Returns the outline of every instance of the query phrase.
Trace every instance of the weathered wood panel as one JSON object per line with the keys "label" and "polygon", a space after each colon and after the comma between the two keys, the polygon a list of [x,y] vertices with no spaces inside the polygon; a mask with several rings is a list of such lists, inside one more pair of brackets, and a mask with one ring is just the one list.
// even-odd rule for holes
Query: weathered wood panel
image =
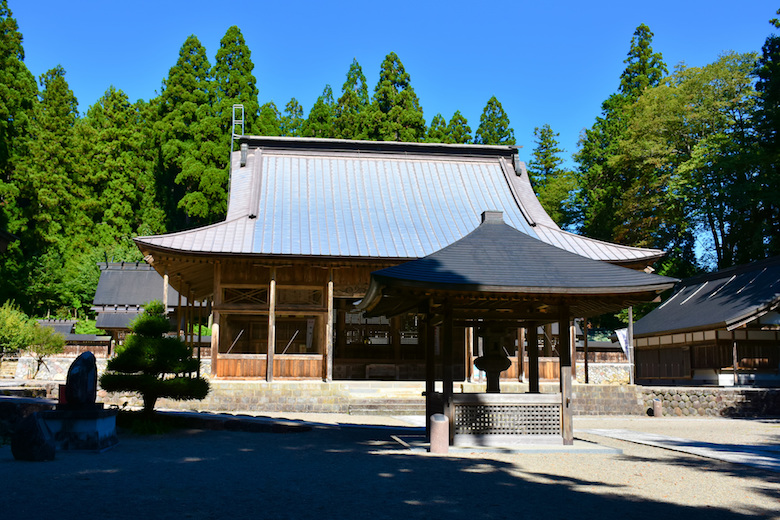
{"label": "weathered wood panel", "polygon": [[289,355],[275,354],[273,361],[274,376],[278,378],[307,379],[322,379],[323,355]]}
{"label": "weathered wood panel", "polygon": [[266,355],[226,355],[220,354],[217,359],[216,374],[217,377],[233,378],[265,377],[266,373]]}
{"label": "weathered wood panel", "polygon": [[[539,381],[558,381],[560,373],[560,360],[556,357],[541,357],[540,355],[538,364],[539,370]],[[528,358],[525,358],[524,363],[524,373],[529,375],[529,363]]]}

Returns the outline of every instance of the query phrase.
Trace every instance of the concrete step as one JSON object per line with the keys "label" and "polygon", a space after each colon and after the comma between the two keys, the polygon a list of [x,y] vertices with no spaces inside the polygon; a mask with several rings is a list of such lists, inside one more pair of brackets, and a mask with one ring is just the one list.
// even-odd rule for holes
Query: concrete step
{"label": "concrete step", "polygon": [[386,416],[409,415],[425,415],[425,401],[420,399],[411,400],[409,399],[372,399],[368,400],[354,401],[349,403],[349,413],[353,415],[381,415]]}

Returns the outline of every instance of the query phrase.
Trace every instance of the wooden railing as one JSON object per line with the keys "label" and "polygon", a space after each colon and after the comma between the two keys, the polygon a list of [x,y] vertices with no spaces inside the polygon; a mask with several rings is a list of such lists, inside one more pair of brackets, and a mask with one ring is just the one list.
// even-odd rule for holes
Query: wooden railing
{"label": "wooden railing", "polygon": [[[275,354],[273,362],[274,378],[293,379],[321,379],[323,374],[323,356],[319,354],[299,354],[289,355]],[[265,378],[267,370],[267,357],[263,354],[219,354],[216,366],[216,376],[224,378]]]}

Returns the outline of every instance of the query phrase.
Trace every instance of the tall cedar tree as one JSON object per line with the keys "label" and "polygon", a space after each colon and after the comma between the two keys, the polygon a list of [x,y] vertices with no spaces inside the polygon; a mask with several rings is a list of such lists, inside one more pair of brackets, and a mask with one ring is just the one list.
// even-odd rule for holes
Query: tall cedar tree
{"label": "tall cedar tree", "polygon": [[256,129],[257,134],[263,136],[281,136],[281,114],[274,102],[268,102],[261,106]]}
{"label": "tall cedar tree", "polygon": [[[767,255],[780,255],[780,199],[777,195],[780,191],[780,37],[774,34],[767,37],[755,70],[756,86],[759,96],[756,117],[756,128],[758,133],[760,150],[759,167],[760,207],[763,213],[764,231]],[[780,28],[780,21],[773,19],[769,22],[776,28]]]}
{"label": "tall cedar tree", "polygon": [[480,117],[480,124],[475,135],[475,143],[486,145],[512,145],[516,144],[513,130],[510,126],[510,121],[501,104],[494,95],[488,101]]}
{"label": "tall cedar tree", "polygon": [[367,111],[369,104],[368,87],[362,69],[357,60],[353,59],[347,74],[346,80],[342,87],[342,95],[338,99],[334,117],[335,137],[345,139],[368,139],[367,116]]}
{"label": "tall cedar tree", "polygon": [[29,153],[25,141],[29,138],[33,107],[37,99],[37,86],[34,78],[23,62],[24,58],[23,38],[18,29],[17,23],[7,5],[7,0],[0,0],[0,230],[7,229],[9,217],[6,212],[13,204],[17,190],[12,180],[12,175],[20,159]]}
{"label": "tall cedar tree", "polygon": [[433,118],[427,132],[426,142],[431,143],[447,143],[449,138],[446,121],[440,113],[438,113]]}
{"label": "tall cedar tree", "polygon": [[457,144],[469,144],[472,142],[471,129],[466,118],[462,115],[460,111],[455,111],[447,126],[447,130],[449,142]]}
{"label": "tall cedar tree", "polygon": [[396,53],[390,52],[381,65],[379,80],[375,88],[373,100],[368,115],[369,137],[375,140],[384,141],[391,141],[412,142],[423,141],[426,133],[425,122],[419,100],[410,84],[410,77]]}
{"label": "tall cedar tree", "polygon": [[[167,197],[169,215],[178,215],[170,227],[180,229],[186,226],[201,225],[219,220],[226,213],[227,181],[225,166],[228,152],[220,144],[224,138],[211,104],[212,82],[210,76],[211,67],[204,48],[193,34],[183,43],[176,65],[170,69],[168,78],[164,82],[159,102],[159,120],[156,124],[155,129],[160,145],[160,165],[159,180],[171,187]],[[184,214],[173,212],[182,209]]]}
{"label": "tall cedar tree", "polygon": [[124,344],[117,349],[117,355],[108,361],[106,372],[100,377],[100,384],[103,389],[110,392],[137,392],[142,396],[145,413],[152,413],[157,400],[161,398],[170,398],[176,400],[204,399],[209,392],[209,382],[203,377],[194,377],[194,373],[198,370],[199,361],[192,357],[192,349],[179,337],[165,336],[170,329],[170,324],[165,314],[165,308],[161,302],[154,301],[145,305],[143,314],[132,323],[132,334],[128,336]]}
{"label": "tall cedar tree", "polygon": [[558,135],[546,124],[533,130],[536,141],[536,146],[533,152],[533,159],[529,161],[527,170],[535,192],[544,209],[559,226],[566,228],[572,226],[576,220],[576,214],[574,204],[574,197],[577,187],[574,173],[560,167],[564,161],[559,156],[565,151],[560,148],[557,139]]}
{"label": "tall cedar tree", "polygon": [[331,138],[336,137],[335,120],[336,105],[333,96],[332,88],[327,84],[321,96],[319,96],[309,113],[308,118],[303,122],[301,132],[304,137]]}
{"label": "tall cedar tree", "polygon": [[281,119],[280,128],[280,136],[297,137],[301,136],[302,128],[304,120],[303,115],[303,108],[296,98],[292,97],[285,107],[284,115]]}
{"label": "tall cedar tree", "polygon": [[234,104],[242,104],[244,108],[244,134],[253,135],[256,130],[258,116],[260,109],[258,102],[258,91],[256,79],[252,72],[255,66],[251,60],[251,53],[238,26],[231,26],[221,40],[212,72],[213,80],[213,99],[214,113],[219,121],[219,126],[225,145],[225,155],[230,148],[229,143],[233,131],[232,126],[232,108]]}
{"label": "tall cedar tree", "polygon": [[633,172],[615,168],[611,159],[618,154],[618,145],[625,133],[628,107],[639,97],[646,88],[657,86],[667,71],[661,54],[653,52],[652,45],[653,32],[643,23],[634,32],[627,57],[624,61],[626,67],[620,78],[619,92],[610,96],[602,105],[602,115],[598,117],[592,128],[587,130],[580,144],[580,149],[574,158],[579,164],[580,185],[581,189],[580,210],[584,218],[582,230],[586,235],[603,240],[626,242],[627,237],[619,237],[620,230],[633,224],[620,219],[619,215],[623,198],[634,184],[635,178]]}

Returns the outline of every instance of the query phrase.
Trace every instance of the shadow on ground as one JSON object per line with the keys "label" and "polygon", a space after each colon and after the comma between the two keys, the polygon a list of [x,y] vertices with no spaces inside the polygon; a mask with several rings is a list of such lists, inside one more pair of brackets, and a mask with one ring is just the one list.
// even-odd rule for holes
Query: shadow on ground
{"label": "shadow on ground", "polygon": [[[410,453],[392,439],[392,435],[406,435],[412,430],[315,426],[311,431],[292,434],[278,434],[192,429],[154,436],[121,435],[119,445],[106,453],[58,452],[56,461],[45,463],[24,463],[13,461],[8,446],[0,447],[0,476],[8,492],[13,481],[13,500],[4,500],[3,520],[55,517],[59,520],[91,518],[133,519],[142,518],[181,519],[221,518],[328,519],[461,518],[513,518],[531,515],[546,518],[600,519],[621,517],[706,519],[731,518],[754,518],[764,511],[757,504],[737,513],[715,507],[699,508],[627,496],[624,490],[603,484],[594,473],[593,479],[579,479],[550,474],[528,474],[518,465],[478,456],[471,458],[444,457]],[[697,464],[686,459],[680,464]]]}

